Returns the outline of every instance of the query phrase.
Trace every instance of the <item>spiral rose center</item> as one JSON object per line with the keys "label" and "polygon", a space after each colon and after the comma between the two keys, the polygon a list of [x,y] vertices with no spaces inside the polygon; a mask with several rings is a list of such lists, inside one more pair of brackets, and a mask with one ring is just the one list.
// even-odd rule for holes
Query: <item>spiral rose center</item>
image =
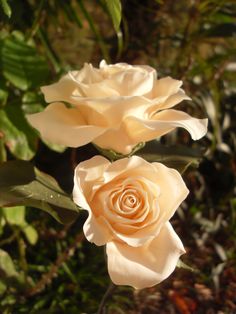
{"label": "spiral rose center", "polygon": [[132,234],[157,222],[160,217],[160,214],[158,202],[158,198],[160,194],[160,190],[158,185],[147,179],[139,176],[131,178],[120,178],[105,186],[96,192],[91,205],[94,209],[94,214],[98,217],[103,216],[109,225],[110,224],[111,228],[120,234]]}
{"label": "spiral rose center", "polygon": [[124,205],[129,207],[133,207],[134,206],[136,202],[136,197],[135,199],[134,195],[126,195],[123,200],[124,201]]}
{"label": "spiral rose center", "polygon": [[122,210],[127,212],[130,211],[131,211],[136,208],[136,207],[139,203],[139,195],[137,195],[137,192],[132,191],[128,190],[123,192],[120,198],[120,206]]}
{"label": "spiral rose center", "polygon": [[118,187],[110,194],[109,201],[108,200],[110,210],[120,215],[126,215],[135,214],[140,207],[141,204],[143,204],[142,199],[142,194],[137,189],[125,186],[125,187],[120,186],[122,187]]}

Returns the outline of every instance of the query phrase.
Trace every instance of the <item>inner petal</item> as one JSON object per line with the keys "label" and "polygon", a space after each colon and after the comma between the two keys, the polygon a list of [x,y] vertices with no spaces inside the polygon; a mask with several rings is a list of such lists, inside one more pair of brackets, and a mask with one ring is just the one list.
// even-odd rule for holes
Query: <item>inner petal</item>
{"label": "inner petal", "polygon": [[140,194],[140,192],[135,189],[127,188],[126,190],[126,187],[122,187],[122,188],[114,193],[115,194],[111,193],[111,200],[110,205],[111,210],[116,212],[116,213],[121,215],[124,216],[134,217],[139,209],[140,209],[141,199],[142,201],[142,194],[140,198],[139,192]]}
{"label": "inner petal", "polygon": [[103,206],[104,214],[110,222],[114,228],[119,225],[131,226],[142,227],[143,225],[147,225],[153,221],[159,213],[153,214],[153,209],[155,212],[155,208],[151,205],[153,205],[153,197],[148,195],[148,193],[139,187],[133,188],[121,186],[114,191],[110,192],[110,194],[103,198]]}
{"label": "inner petal", "polygon": [[126,208],[127,206],[127,210],[129,208],[133,208],[137,202],[137,200],[134,195],[130,194],[126,194],[123,198],[123,203]]}
{"label": "inner petal", "polygon": [[94,195],[92,207],[96,208],[97,217],[101,215],[105,217],[111,228],[115,233],[126,234],[131,234],[135,233],[139,230],[145,228],[154,224],[157,225],[161,214],[159,210],[158,201],[160,190],[159,186],[146,178],[135,176],[137,177],[120,178],[109,183]]}

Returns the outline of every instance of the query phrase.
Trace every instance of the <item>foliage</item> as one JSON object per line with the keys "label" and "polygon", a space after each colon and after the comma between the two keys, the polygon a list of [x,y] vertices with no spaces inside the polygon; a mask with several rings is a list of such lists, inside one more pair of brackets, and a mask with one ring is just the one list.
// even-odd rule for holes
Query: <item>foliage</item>
{"label": "foliage", "polygon": [[69,196],[61,189],[55,179],[41,172],[32,166],[32,164],[20,160],[16,161],[11,161],[0,164],[0,194],[1,198],[0,202],[0,206],[8,206],[21,205],[39,208],[49,213],[57,220],[62,223],[70,223],[78,216],[78,210],[76,206]]}
{"label": "foliage", "polygon": [[[179,131],[178,143],[175,134],[168,135],[159,142],[154,141],[137,152],[149,160],[156,160],[183,171],[190,165],[194,166],[186,172],[186,179],[192,194],[178,212],[179,216],[173,222],[185,241],[188,252],[183,262],[198,271],[191,273],[183,269],[176,271],[175,277],[157,287],[138,293],[126,287],[117,288],[111,293],[107,308],[108,313],[170,313],[204,313],[210,309],[214,312],[232,313],[236,310],[235,289],[236,272],[235,231],[235,220],[236,214],[234,188],[236,138],[235,133],[235,66],[236,62],[235,29],[236,6],[233,0],[173,1],[138,0],[108,1],[104,0],[34,1],[0,0],[0,207],[0,313],[94,313],[98,308],[101,299],[109,284],[102,249],[95,250],[92,245],[84,242],[80,232],[86,215],[82,210],[77,221],[78,210],[71,200],[73,169],[78,162],[94,155],[98,151],[90,145],[77,150],[67,149],[40,140],[37,133],[27,122],[24,115],[42,110],[46,106],[39,87],[55,81],[69,69],[80,68],[83,63],[90,61],[95,64],[103,58],[113,62],[125,61],[134,64],[149,64],[157,69],[160,76],[169,75],[183,80],[184,88],[193,99],[186,109],[196,116],[208,116],[210,123],[207,138],[196,144],[191,142],[184,131]],[[57,224],[50,216],[34,208],[42,208],[65,225]],[[120,158],[112,152],[107,152],[111,159]],[[205,157],[196,170],[204,153]],[[206,147],[202,152],[200,146]]]}

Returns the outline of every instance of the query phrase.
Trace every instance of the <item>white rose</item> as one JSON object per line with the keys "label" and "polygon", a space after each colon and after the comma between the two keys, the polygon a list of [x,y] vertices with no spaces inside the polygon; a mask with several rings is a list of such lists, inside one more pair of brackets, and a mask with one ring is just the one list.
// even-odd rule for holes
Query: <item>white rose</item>
{"label": "white rose", "polygon": [[141,289],[155,285],[165,279],[174,271],[180,255],[185,252],[181,241],[173,229],[169,221],[178,207],[188,194],[188,190],[181,176],[176,170],[168,168],[160,163],[150,163],[137,156],[121,159],[111,163],[105,158],[100,156],[96,156],[91,159],[80,163],[75,170],[73,197],[76,204],[87,210],[89,215],[84,225],[84,233],[87,239],[97,245],[106,245],[106,250],[108,261],[108,271],[112,280],[115,284],[128,285]]}
{"label": "white rose", "polygon": [[[71,71],[58,82],[41,88],[47,102],[52,103],[42,112],[26,116],[29,122],[40,131],[42,137],[49,141],[71,147],[78,147],[92,142],[104,149],[111,149],[127,155],[138,143],[153,140],[171,131],[177,127],[183,127],[190,133],[192,138],[196,140],[204,136],[207,130],[207,119],[196,119],[184,112],[170,109],[183,100],[189,98],[181,88],[182,82],[168,77],[157,79],[156,70],[148,66],[133,66],[123,63],[108,65],[102,60],[99,70],[90,64],[85,64],[81,71]],[[70,104],[69,108],[63,102]]]}

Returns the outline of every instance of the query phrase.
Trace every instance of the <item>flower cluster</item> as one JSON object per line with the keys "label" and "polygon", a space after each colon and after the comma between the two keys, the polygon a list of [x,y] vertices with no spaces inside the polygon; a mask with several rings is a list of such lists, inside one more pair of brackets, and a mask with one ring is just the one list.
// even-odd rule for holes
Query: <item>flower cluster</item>
{"label": "flower cluster", "polygon": [[[113,282],[117,284],[130,285],[139,289],[152,286],[167,278],[174,270],[180,256],[184,251],[183,244],[173,229],[169,221],[178,207],[188,194],[188,190],[180,174],[158,162],[150,163],[138,156],[126,157],[112,163],[104,157],[98,155],[81,163],[75,168],[73,198],[75,203],[89,212],[84,227],[84,233],[87,239],[97,245],[106,245],[108,271]],[[27,117],[32,126],[39,130],[42,137],[51,142],[71,147],[79,147],[91,142],[103,149],[113,150],[124,155],[130,154],[137,144],[158,138],[178,127],[184,127],[195,141],[200,138],[207,132],[207,119],[196,119],[184,112],[172,108],[180,102],[189,98],[181,88],[182,82],[169,77],[158,79],[156,71],[148,66],[133,66],[123,63],[108,65],[102,60],[99,69],[87,64],[79,71],[71,71],[58,82],[42,88],[46,101],[50,103],[44,111]]]}

